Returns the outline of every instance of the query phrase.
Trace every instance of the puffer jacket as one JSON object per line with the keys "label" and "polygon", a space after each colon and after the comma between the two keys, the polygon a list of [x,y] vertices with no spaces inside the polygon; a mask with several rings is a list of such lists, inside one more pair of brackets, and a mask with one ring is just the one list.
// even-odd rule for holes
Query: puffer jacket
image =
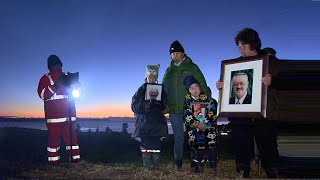
{"label": "puffer jacket", "polygon": [[[201,93],[199,100],[194,99],[189,92],[185,97],[184,112],[184,117],[185,121],[186,131],[188,135],[188,142],[192,150],[199,149],[207,149],[216,147],[218,139],[218,135],[217,120],[216,122],[217,116],[216,117],[217,111],[217,102],[214,98],[208,99],[208,97],[203,93]],[[192,103],[194,103],[195,102],[199,103],[202,102],[209,103],[207,109],[206,113],[204,117],[203,123],[207,128],[203,131],[196,128],[200,121],[194,116],[192,108]]]}
{"label": "puffer jacket", "polygon": [[164,85],[164,89],[168,96],[168,104],[170,113],[183,113],[184,99],[187,92],[187,90],[184,84],[184,80],[186,76],[191,75],[195,77],[200,83],[200,85],[205,94],[207,94],[210,98],[211,96],[211,91],[207,84],[203,74],[198,66],[185,54],[185,58],[179,66],[175,66],[174,61],[171,61],[171,64],[167,69],[164,75],[164,77],[162,83]]}
{"label": "puffer jacket", "polygon": [[161,101],[156,101],[157,104],[153,103],[150,103],[150,109],[147,113],[145,110],[145,104],[148,103],[145,99],[145,96],[147,83],[142,84],[132,98],[131,108],[135,115],[136,122],[135,123],[135,129],[133,133],[132,134],[132,138],[137,139],[135,140],[140,140],[140,137],[145,136],[152,136],[167,137],[168,133],[168,129],[167,122],[166,118],[162,112],[166,109],[167,103],[167,97],[165,92],[162,88],[161,99]]}

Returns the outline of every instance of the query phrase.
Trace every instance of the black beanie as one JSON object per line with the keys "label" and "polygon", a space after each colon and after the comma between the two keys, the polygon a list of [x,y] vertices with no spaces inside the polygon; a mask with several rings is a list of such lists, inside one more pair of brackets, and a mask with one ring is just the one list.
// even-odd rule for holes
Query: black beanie
{"label": "black beanie", "polygon": [[53,65],[60,64],[61,68],[62,67],[62,63],[58,56],[54,55],[50,55],[47,60],[48,69],[51,71],[51,68]]}
{"label": "black beanie", "polygon": [[200,87],[200,85],[199,81],[192,76],[193,75],[189,75],[187,76],[186,76],[184,80],[184,84],[186,87],[187,91],[189,91],[190,86],[195,83],[197,83]]}
{"label": "black beanie", "polygon": [[176,40],[177,41],[174,41],[171,45],[169,51],[171,55],[173,52],[180,52],[184,53],[184,49],[180,43],[180,42]]}

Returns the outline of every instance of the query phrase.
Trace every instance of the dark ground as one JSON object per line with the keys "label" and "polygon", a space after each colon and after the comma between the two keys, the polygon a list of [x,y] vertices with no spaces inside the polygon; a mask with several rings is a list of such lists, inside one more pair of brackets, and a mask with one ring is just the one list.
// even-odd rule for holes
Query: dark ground
{"label": "dark ground", "polygon": [[[168,140],[163,143],[163,149],[161,153],[161,166],[160,171],[155,171],[148,173],[142,172],[142,163],[139,148],[139,143],[131,139],[129,134],[112,132],[108,134],[104,132],[78,133],[79,144],[81,151],[82,162],[75,164],[68,163],[65,150],[61,147],[61,163],[58,167],[53,167],[46,165],[47,161],[47,131],[17,128],[0,128],[0,176],[4,179],[185,179],[232,179],[237,178],[233,158],[231,140],[231,136],[221,136],[219,148],[219,160],[217,174],[213,175],[208,167],[203,174],[197,174],[191,171],[189,163],[187,145],[185,153],[184,164],[182,172],[172,172],[173,156],[173,137],[169,136]],[[262,170],[260,175],[254,161],[252,165],[250,177],[255,179],[266,177]]]}

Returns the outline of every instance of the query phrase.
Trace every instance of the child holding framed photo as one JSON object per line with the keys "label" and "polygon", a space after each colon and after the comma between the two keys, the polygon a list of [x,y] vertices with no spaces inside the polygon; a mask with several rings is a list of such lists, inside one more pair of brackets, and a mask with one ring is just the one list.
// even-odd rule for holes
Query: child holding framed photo
{"label": "child holding framed photo", "polygon": [[149,171],[152,169],[159,169],[160,162],[161,142],[163,138],[167,137],[168,133],[167,120],[164,114],[168,112],[167,101],[167,97],[165,92],[164,92],[161,84],[157,84],[158,74],[158,70],[160,65],[147,65],[147,71],[145,81],[139,88],[132,98],[131,108],[135,115],[136,120],[135,125],[135,130],[132,135],[132,137],[140,142],[140,149],[142,156],[144,171]]}
{"label": "child holding framed photo", "polygon": [[194,171],[199,173],[203,172],[203,168],[205,160],[208,160],[209,164],[212,169],[213,174],[216,170],[217,158],[217,149],[216,151],[218,133],[216,117],[217,109],[217,102],[214,98],[210,98],[201,90],[200,83],[193,76],[189,75],[184,80],[184,84],[186,87],[188,92],[185,97],[184,113],[184,117],[185,121],[186,131],[188,135],[188,142],[190,147],[191,167]]}

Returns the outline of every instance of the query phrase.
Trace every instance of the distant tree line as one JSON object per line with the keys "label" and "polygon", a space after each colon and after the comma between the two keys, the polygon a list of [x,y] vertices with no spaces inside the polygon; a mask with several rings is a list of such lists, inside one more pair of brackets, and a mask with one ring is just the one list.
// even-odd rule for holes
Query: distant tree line
{"label": "distant tree line", "polygon": [[[128,130],[127,130],[129,126],[128,123],[122,123],[122,129],[121,133],[128,134]],[[80,123],[76,123],[76,132],[81,132],[81,128]],[[104,132],[106,133],[110,133],[114,132],[108,127],[110,126],[107,126]],[[100,132],[98,125],[95,132],[98,133]],[[88,133],[92,133],[92,130],[90,129],[89,128]]]}

